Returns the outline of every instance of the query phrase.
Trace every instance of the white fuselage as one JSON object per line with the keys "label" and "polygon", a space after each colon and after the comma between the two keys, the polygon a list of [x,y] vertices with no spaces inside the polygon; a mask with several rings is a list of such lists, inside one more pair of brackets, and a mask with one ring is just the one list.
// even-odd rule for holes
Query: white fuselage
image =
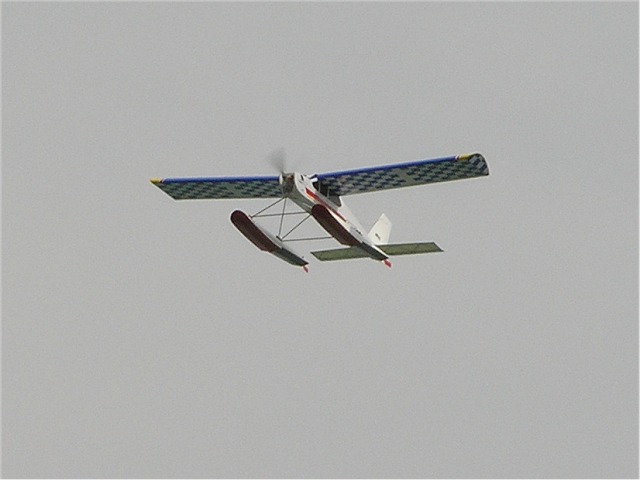
{"label": "white fuselage", "polygon": [[283,193],[283,195],[295,203],[306,212],[311,213],[312,207],[318,204],[325,206],[350,233],[357,235],[363,239],[367,236],[362,226],[352,213],[339,197],[335,197],[329,198],[318,191],[309,177],[299,173],[285,173],[280,176],[280,182]]}
{"label": "white fuselage", "polygon": [[[326,208],[345,231],[355,239],[368,254],[380,260],[388,258],[381,250],[376,247],[374,239],[370,238],[361,224],[339,197],[329,197],[319,192],[311,178],[299,173],[285,173],[280,176],[280,184],[284,196],[292,201],[305,211],[311,214],[314,206],[319,205]],[[329,233],[335,236],[333,232]]]}

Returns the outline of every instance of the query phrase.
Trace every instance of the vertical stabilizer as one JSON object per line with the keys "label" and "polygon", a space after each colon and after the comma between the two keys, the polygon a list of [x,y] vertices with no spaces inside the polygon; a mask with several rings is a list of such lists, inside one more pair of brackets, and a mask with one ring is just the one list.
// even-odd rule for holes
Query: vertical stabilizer
{"label": "vertical stabilizer", "polygon": [[375,244],[387,244],[389,240],[392,224],[388,217],[383,213],[377,221],[373,226],[369,233],[369,237],[373,242]]}

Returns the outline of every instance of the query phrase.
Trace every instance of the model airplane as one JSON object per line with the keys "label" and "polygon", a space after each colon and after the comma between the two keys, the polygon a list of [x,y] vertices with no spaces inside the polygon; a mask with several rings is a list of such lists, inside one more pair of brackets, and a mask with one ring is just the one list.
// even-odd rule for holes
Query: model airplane
{"label": "model airplane", "polygon": [[[285,173],[275,176],[151,179],[152,183],[177,200],[193,199],[272,198],[276,201],[252,216],[236,209],[231,215],[231,221],[246,238],[259,248],[295,266],[302,266],[306,272],[308,262],[291,248],[289,235],[311,216],[327,233],[345,247],[311,252],[318,260],[327,261],[362,258],[368,257],[391,267],[389,256],[429,253],[442,251],[434,242],[389,244],[391,222],[383,213],[368,233],[343,202],[343,196],[489,175],[488,167],[484,158],[480,153],[462,155],[307,176],[299,173]],[[299,206],[305,218],[284,235],[282,229],[284,215],[292,215],[285,211],[287,199]],[[280,228],[277,235],[269,232],[252,219],[267,216],[280,216]],[[264,213],[284,201],[282,212],[274,214]]]}

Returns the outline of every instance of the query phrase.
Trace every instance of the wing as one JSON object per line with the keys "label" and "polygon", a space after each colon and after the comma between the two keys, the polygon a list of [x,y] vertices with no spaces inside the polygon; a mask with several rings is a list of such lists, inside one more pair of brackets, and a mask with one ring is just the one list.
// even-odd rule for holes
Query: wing
{"label": "wing", "polygon": [[202,178],[180,178],[152,179],[151,182],[176,200],[193,199],[267,198],[276,198],[282,195],[278,176],[265,176],[263,177],[224,177]]}
{"label": "wing", "polygon": [[339,196],[412,186],[484,176],[489,174],[488,167],[484,158],[480,153],[471,154],[418,161],[330,173],[316,175],[321,191],[326,192],[331,195]]}

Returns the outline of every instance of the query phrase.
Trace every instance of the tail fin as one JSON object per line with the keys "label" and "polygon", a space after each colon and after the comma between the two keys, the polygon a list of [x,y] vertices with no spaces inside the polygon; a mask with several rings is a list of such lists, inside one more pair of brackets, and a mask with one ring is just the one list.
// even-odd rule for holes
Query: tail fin
{"label": "tail fin", "polygon": [[383,213],[371,229],[368,235],[374,244],[387,244],[389,240],[392,224],[388,217]]}

